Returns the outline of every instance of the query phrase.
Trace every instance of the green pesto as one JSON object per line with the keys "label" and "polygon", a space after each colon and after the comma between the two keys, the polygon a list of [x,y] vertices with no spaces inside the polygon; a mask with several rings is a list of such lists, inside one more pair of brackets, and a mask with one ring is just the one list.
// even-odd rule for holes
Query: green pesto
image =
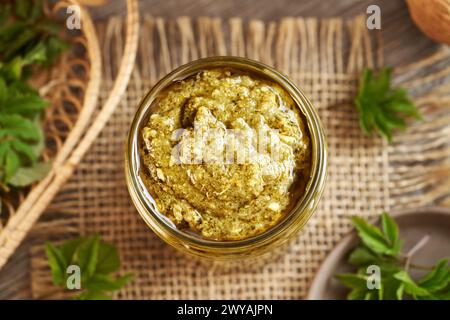
{"label": "green pesto", "polygon": [[[217,240],[241,240],[260,234],[277,224],[304,192],[310,173],[310,141],[304,118],[290,96],[278,84],[228,69],[211,69],[174,84],[162,93],[156,103],[155,109],[142,129],[140,153],[143,160],[141,175],[160,212],[169,218],[178,228],[195,233],[205,238]],[[174,131],[181,128],[186,129],[177,135]],[[238,132],[249,133],[244,139]],[[262,137],[268,137],[265,144],[261,144]]]}

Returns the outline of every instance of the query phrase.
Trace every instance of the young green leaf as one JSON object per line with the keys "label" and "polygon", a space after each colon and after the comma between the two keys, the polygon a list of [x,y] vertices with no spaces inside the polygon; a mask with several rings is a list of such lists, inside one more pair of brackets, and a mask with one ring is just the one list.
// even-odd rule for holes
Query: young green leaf
{"label": "young green leaf", "polygon": [[[450,267],[447,259],[440,260],[429,273],[416,283],[407,272],[410,268],[415,268],[414,264],[410,264],[408,268],[404,256],[400,256],[401,242],[398,227],[394,220],[385,211],[381,216],[382,231],[377,227],[358,217],[353,217],[352,221],[362,242],[350,253],[348,263],[358,267],[356,272],[352,274],[338,275],[337,277],[346,286],[352,289],[346,299],[372,299],[389,300],[411,298],[423,300],[428,299],[441,299],[450,300]],[[368,279],[367,266],[375,265],[380,268],[381,281],[379,290],[367,290],[364,279]]]}
{"label": "young green leaf", "polygon": [[6,11],[4,15],[0,13],[0,22],[3,26],[0,30],[0,58],[5,62],[9,62],[18,57],[23,58],[27,64],[32,62],[47,66],[55,60],[63,50],[67,49],[67,43],[58,37],[59,31],[61,29],[60,24],[49,19],[43,15],[43,8],[42,0],[17,0],[14,4],[14,17],[10,18]]}
{"label": "young green leaf", "polygon": [[[20,163],[19,158],[17,154],[13,152],[9,152],[5,155],[4,160],[4,180],[5,182],[9,182],[9,181],[17,171],[19,167]],[[5,145],[10,145],[10,142],[5,142],[4,141]]]}
{"label": "young green leaf", "polygon": [[398,226],[394,220],[385,212],[383,212],[381,216],[381,220],[383,231],[386,236],[386,237],[390,244],[394,247],[398,244],[399,240],[398,239],[398,235],[399,231],[398,230]]}
{"label": "young green leaf", "polygon": [[367,291],[365,295],[364,300],[378,300],[378,291],[376,290],[369,290],[371,291]]}
{"label": "young green leaf", "polygon": [[28,117],[34,114],[43,110],[48,106],[48,102],[44,100],[37,95],[29,95],[27,96],[11,97],[6,100],[2,109],[5,114],[19,114]]}
{"label": "young green leaf", "polygon": [[100,240],[98,236],[94,236],[89,238],[81,244],[78,250],[78,258],[80,265],[79,265],[81,269],[82,273],[87,279],[93,276],[95,272],[98,260]]}
{"label": "young green leaf", "polygon": [[336,276],[343,284],[350,288],[355,289],[367,289],[367,279],[365,276],[357,274],[340,274]]}
{"label": "young green leaf", "polygon": [[11,5],[9,4],[0,4],[0,28],[3,27],[10,17],[11,15]]}
{"label": "young green leaf", "polygon": [[37,143],[41,137],[39,129],[34,122],[21,116],[16,114],[12,115],[2,114],[0,112],[0,139],[2,147],[0,151],[0,166],[1,180],[7,185],[17,172],[20,167],[24,167],[28,165],[32,165],[36,160],[36,156],[34,151],[31,146]]}
{"label": "young green leaf", "polygon": [[116,247],[112,245],[107,243],[101,242],[99,249],[98,260],[96,268],[96,272],[101,273],[107,274],[109,273],[118,271],[120,267],[120,261],[119,254]]}
{"label": "young green leaf", "polygon": [[356,217],[352,217],[352,222],[358,232],[358,234],[363,242],[368,248],[376,253],[388,255],[394,255],[398,252],[397,248],[390,245],[386,240],[379,228],[369,223],[362,218],[354,216]]}
{"label": "young green leaf", "polygon": [[102,292],[115,291],[120,289],[126,285],[128,281],[132,279],[133,275],[131,274],[127,274],[116,279],[113,279],[111,276],[103,274],[97,274],[92,277],[88,283],[86,288],[93,291]]}
{"label": "young green leaf", "polygon": [[35,0],[33,1],[33,5],[31,11],[31,12],[29,15],[29,19],[31,23],[34,23],[42,17],[43,13],[43,0]]}
{"label": "young green leaf", "polygon": [[374,75],[373,71],[369,69],[365,69],[362,75],[358,93],[354,103],[359,113],[359,117],[360,126],[364,133],[369,134],[377,130],[382,135],[390,142],[392,139],[392,131],[395,129],[402,129],[406,128],[406,122],[404,118],[410,116],[420,119],[420,115],[416,107],[408,97],[406,90],[401,88],[395,89],[391,89],[391,68],[386,67],[381,70],[378,75]]}
{"label": "young green leaf", "polygon": [[366,296],[367,292],[367,289],[353,289],[348,293],[347,298],[347,300],[364,300]]}
{"label": "young green leaf", "polygon": [[8,94],[6,83],[4,79],[2,78],[0,78],[0,109],[3,106],[7,98]]}
{"label": "young green leaf", "polygon": [[16,187],[24,187],[32,184],[33,183],[41,180],[47,175],[51,168],[51,162],[39,162],[29,167],[22,167],[18,168],[16,172],[9,181],[9,185]]}
{"label": "young green leaf", "polygon": [[58,35],[60,25],[43,15],[43,0],[16,0],[6,4],[0,4],[0,164],[0,185],[5,192],[12,190],[7,186],[24,187],[45,176],[49,164],[37,163],[45,146],[45,141],[41,123],[42,111],[49,103],[40,97],[37,91],[27,84],[26,80],[34,69],[35,64],[47,66],[57,58],[68,45]]}
{"label": "young green leaf", "polygon": [[4,138],[9,136],[9,141],[13,140],[12,138],[35,141],[39,140],[39,131],[35,124],[30,120],[19,115],[15,114],[14,115],[0,114],[0,138]]}
{"label": "young green leaf", "polygon": [[351,253],[348,260],[349,263],[356,266],[366,266],[371,264],[377,261],[378,257],[371,251],[367,248],[363,246],[359,246],[354,250]]}
{"label": "young green leaf", "polygon": [[382,276],[382,280],[380,286],[380,297],[379,295],[380,300],[397,300],[398,294],[397,294],[400,287],[401,285],[402,287],[402,282],[395,278],[392,273],[391,273],[383,271],[381,272]]}
{"label": "young green leaf", "polygon": [[78,258],[76,255],[77,251],[84,240],[85,242],[85,238],[81,237],[70,240],[65,241],[60,247],[61,254],[63,255],[64,259],[70,263],[76,263]]}
{"label": "young green leaf", "polygon": [[27,18],[29,11],[30,13],[31,7],[31,1],[27,0],[16,0],[14,2],[15,6],[14,8],[15,10],[15,14],[19,17],[24,19]]}
{"label": "young green leaf", "polygon": [[52,274],[53,282],[58,285],[64,285],[65,283],[66,275],[67,263],[62,254],[61,255],[61,251],[49,242],[45,244],[45,249],[47,257]]}
{"label": "young green leaf", "polygon": [[433,269],[418,282],[421,287],[426,289],[431,292],[435,292],[440,290],[446,287],[450,282],[450,269],[449,264],[447,259],[441,259]]}
{"label": "young green leaf", "polygon": [[118,271],[120,267],[120,261],[117,249],[111,244],[101,241],[98,235],[89,237],[82,237],[67,241],[57,248],[49,244],[46,249],[50,264],[55,271],[54,283],[60,285],[64,283],[67,278],[65,272],[67,265],[78,265],[81,270],[81,282],[82,286],[80,294],[74,298],[82,300],[99,299],[103,300],[111,298],[110,293],[120,289],[128,283],[132,278],[133,274],[127,274],[117,277],[113,276],[112,273]]}
{"label": "young green leaf", "polygon": [[405,270],[402,270],[395,274],[394,273],[394,277],[402,282],[404,286],[404,291],[412,296],[416,297],[425,296],[429,296],[430,292],[426,289],[421,287],[414,282],[409,275]]}
{"label": "young green leaf", "polygon": [[404,285],[402,282],[396,291],[396,296],[397,300],[403,300],[404,290]]}

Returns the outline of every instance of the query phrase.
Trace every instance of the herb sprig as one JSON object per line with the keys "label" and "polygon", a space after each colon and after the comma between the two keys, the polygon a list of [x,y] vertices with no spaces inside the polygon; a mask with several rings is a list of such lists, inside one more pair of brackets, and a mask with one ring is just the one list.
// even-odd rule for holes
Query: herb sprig
{"label": "herb sprig", "polygon": [[[424,299],[437,299],[450,300],[450,267],[447,259],[440,259],[435,266],[429,267],[418,266],[411,263],[411,255],[401,253],[403,243],[399,238],[399,228],[395,221],[386,213],[381,214],[381,229],[359,217],[353,217],[352,222],[358,233],[361,242],[349,255],[348,262],[357,268],[356,273],[341,274],[336,277],[351,290],[346,299],[355,300],[365,299],[370,300],[401,300],[405,298]],[[381,280],[379,289],[369,289],[367,283],[368,277],[367,268],[373,265],[380,267]],[[426,268],[430,271],[418,281],[414,281],[410,275],[410,270],[416,268]]]}
{"label": "herb sprig", "polygon": [[49,162],[44,163],[40,160],[44,145],[44,139],[41,120],[43,111],[49,103],[41,98],[38,92],[30,86],[27,82],[36,66],[49,66],[68,45],[58,35],[60,28],[59,24],[47,18],[43,13],[42,1],[22,0],[0,4],[0,166],[0,189],[7,192],[11,187],[23,187],[42,179],[51,167]]}
{"label": "herb sprig", "polygon": [[12,3],[8,2],[0,5],[0,53],[3,62],[9,62],[18,59],[25,59],[34,55],[39,54],[39,59],[32,59],[39,64],[47,66],[54,62],[57,57],[68,47],[67,43],[58,36],[61,29],[60,24],[46,17],[43,12],[43,0],[14,0]]}
{"label": "herb sprig", "polygon": [[362,131],[366,134],[370,134],[373,132],[377,132],[386,138],[390,143],[392,140],[393,130],[397,129],[404,130],[407,125],[405,118],[410,117],[421,119],[421,116],[416,106],[409,98],[407,92],[404,88],[391,88],[391,77],[392,69],[389,67],[384,67],[377,75],[370,69],[365,69],[362,75],[360,82],[358,94],[355,100],[355,105],[359,113],[359,121]]}
{"label": "herb sprig", "polygon": [[52,274],[53,283],[65,289],[70,275],[67,271],[69,266],[73,265],[80,267],[81,283],[81,288],[73,298],[81,300],[100,300],[111,299],[111,294],[125,286],[134,276],[130,273],[116,277],[112,275],[120,270],[120,258],[117,249],[114,245],[100,240],[99,236],[94,236],[77,238],[66,242],[59,246],[56,246],[49,242],[46,245],[46,253]]}

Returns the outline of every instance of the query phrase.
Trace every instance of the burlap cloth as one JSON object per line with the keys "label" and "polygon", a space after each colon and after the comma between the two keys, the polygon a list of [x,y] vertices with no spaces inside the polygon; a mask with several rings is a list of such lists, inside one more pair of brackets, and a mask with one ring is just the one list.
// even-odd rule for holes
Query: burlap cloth
{"label": "burlap cloth", "polygon": [[[380,34],[366,29],[364,16],[346,21],[339,19],[289,18],[276,22],[229,20],[202,18],[194,20],[184,17],[170,21],[146,16],[142,24],[138,61],[126,96],[71,180],[64,186],[35,229],[35,239],[32,249],[31,283],[33,296],[38,297],[52,290],[49,270],[43,252],[43,242],[99,232],[104,239],[115,243],[121,251],[124,272],[134,272],[135,280],[118,294],[116,298],[161,299],[232,299],[296,299],[304,297],[315,273],[325,256],[350,228],[349,215],[372,217],[384,210],[433,204],[449,205],[450,173],[450,103],[448,77],[450,71],[449,50],[445,47],[431,57],[397,71],[396,82],[409,87],[425,117],[425,121],[411,125],[407,131],[396,135],[393,144],[389,145],[380,138],[363,136],[358,124],[358,116],[352,105],[360,72],[365,67],[375,67],[383,65]],[[155,82],[178,65],[200,57],[225,54],[249,57],[267,63],[287,74],[305,91],[319,111],[327,135],[329,147],[329,173],[326,191],[316,214],[282,257],[255,270],[241,268],[225,271],[203,265],[175,252],[148,229],[132,205],[126,189],[123,166],[125,137],[138,101]],[[111,85],[123,47],[123,20],[114,16],[106,24],[98,26],[104,49],[105,89]]]}

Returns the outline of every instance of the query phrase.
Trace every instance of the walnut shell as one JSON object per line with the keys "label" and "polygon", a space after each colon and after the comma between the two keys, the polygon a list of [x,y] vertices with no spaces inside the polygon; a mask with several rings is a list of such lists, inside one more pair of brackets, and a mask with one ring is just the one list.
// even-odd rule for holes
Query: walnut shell
{"label": "walnut shell", "polygon": [[407,0],[408,5],[411,18],[421,31],[427,35],[427,36],[436,41],[442,43],[450,44],[450,0]]}

